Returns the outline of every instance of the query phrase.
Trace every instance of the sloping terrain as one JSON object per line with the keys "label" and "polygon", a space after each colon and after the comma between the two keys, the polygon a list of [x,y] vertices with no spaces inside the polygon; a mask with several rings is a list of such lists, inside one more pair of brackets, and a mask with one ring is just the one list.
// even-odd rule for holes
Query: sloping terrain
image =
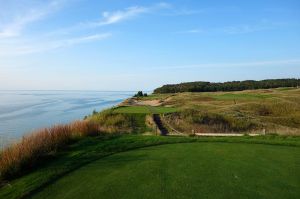
{"label": "sloping terrain", "polygon": [[300,194],[299,188],[300,188],[299,180],[300,172],[298,167],[299,163],[300,149],[295,147],[232,143],[192,143],[188,144],[179,144],[165,145],[135,150],[110,156],[91,163],[73,172],[42,190],[31,198],[68,198],[72,199],[77,198],[126,198],[130,199],[135,198],[237,198],[271,198],[276,199],[287,198],[299,198]]}
{"label": "sloping terrain", "polygon": [[[152,196],[158,198],[164,196],[168,197],[175,193],[179,196],[197,197],[201,195],[212,196],[216,194],[221,197],[221,191],[229,190],[229,194],[238,197],[240,193],[244,196],[269,196],[266,198],[274,198],[282,196],[280,192],[291,198],[299,195],[299,150],[300,143],[298,137],[283,137],[277,136],[216,138],[208,138],[204,137],[198,138],[163,136],[143,136],[137,135],[87,137],[71,145],[64,150],[44,158],[34,169],[15,179],[6,183],[0,190],[0,198],[10,199],[17,198],[70,198],[117,198],[121,195],[125,198],[138,198],[143,194],[146,198]],[[175,143],[195,143],[193,144],[177,144]],[[151,147],[161,145],[161,147]]]}
{"label": "sloping terrain", "polygon": [[273,134],[300,135],[300,89],[294,88],[280,88],[276,89],[271,89],[253,90],[230,92],[197,92],[189,93],[189,92],[170,94],[154,94],[147,97],[141,97],[138,101],[144,101],[159,100],[161,103],[161,107],[172,107],[177,109],[175,113],[165,114],[164,121],[174,128],[181,132],[188,134],[195,133],[248,133]]}

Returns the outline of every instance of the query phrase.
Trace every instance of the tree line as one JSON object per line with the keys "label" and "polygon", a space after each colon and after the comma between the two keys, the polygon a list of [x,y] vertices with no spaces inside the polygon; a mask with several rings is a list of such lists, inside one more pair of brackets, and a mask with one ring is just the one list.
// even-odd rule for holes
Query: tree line
{"label": "tree line", "polygon": [[199,81],[195,82],[189,82],[177,84],[170,84],[164,85],[161,87],[155,89],[153,93],[166,93],[189,92],[203,92],[226,91],[240,91],[244,90],[263,89],[275,88],[284,87],[296,87],[300,86],[300,79],[292,78],[288,79],[269,79],[257,81],[253,80],[237,81],[232,81],[220,83],[208,82]]}

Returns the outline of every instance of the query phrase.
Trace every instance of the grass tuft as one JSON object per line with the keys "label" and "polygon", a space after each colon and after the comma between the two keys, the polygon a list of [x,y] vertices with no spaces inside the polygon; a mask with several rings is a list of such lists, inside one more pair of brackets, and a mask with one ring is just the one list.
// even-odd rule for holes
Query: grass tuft
{"label": "grass tuft", "polygon": [[99,133],[99,129],[97,124],[89,121],[76,121],[70,124],[62,125],[58,125],[48,128],[43,128],[23,137],[20,141],[13,144],[2,150],[0,154],[0,174],[2,179],[10,179],[14,178],[23,174],[23,172],[33,168],[39,160],[53,152],[65,146],[73,140],[77,139],[81,137],[90,136],[95,135]]}

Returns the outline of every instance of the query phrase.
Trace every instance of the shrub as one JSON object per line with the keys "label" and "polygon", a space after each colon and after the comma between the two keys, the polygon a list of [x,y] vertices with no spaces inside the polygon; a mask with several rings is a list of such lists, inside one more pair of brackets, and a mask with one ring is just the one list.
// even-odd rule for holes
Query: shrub
{"label": "shrub", "polygon": [[146,93],[141,92],[143,91],[138,91],[134,96],[135,97],[146,97],[149,95]]}

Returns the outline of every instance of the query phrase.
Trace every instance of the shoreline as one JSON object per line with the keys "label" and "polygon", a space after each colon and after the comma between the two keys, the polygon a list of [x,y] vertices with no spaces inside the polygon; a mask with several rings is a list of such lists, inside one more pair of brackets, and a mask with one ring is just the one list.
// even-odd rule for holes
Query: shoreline
{"label": "shoreline", "polygon": [[135,92],[110,92],[102,91],[96,93],[92,91],[75,93],[72,91],[66,93],[62,91],[57,94],[53,91],[45,90],[40,91],[36,91],[33,93],[30,91],[19,91],[21,92],[12,91],[7,94],[2,92],[4,97],[0,101],[7,108],[1,110],[0,119],[0,144],[2,142],[7,143],[3,140],[12,140],[19,139],[23,136],[42,128],[56,125],[69,123],[75,120],[79,120],[84,118],[84,116],[91,114],[93,110],[103,110],[114,106],[122,102]]}

